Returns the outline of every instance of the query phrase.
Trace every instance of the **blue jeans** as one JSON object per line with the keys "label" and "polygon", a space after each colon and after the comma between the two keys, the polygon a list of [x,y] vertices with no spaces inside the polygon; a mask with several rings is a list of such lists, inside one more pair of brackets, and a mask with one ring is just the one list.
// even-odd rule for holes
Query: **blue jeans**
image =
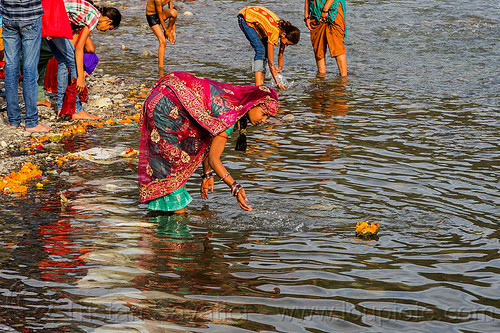
{"label": "blue jeans", "polygon": [[21,109],[19,104],[18,91],[20,72],[20,58],[22,53],[23,59],[23,94],[25,105],[25,113],[24,120],[26,128],[30,128],[35,127],[39,124],[37,103],[38,85],[38,73],[37,68],[39,60],[41,39],[42,25],[41,18],[29,21],[25,21],[9,20],[3,17],[3,34],[5,62],[5,91],[7,103],[7,115],[10,126],[19,126],[21,122]]}
{"label": "blue jeans", "polygon": [[[57,82],[57,106],[58,110],[61,110],[63,103],[66,88],[70,82],[71,79],[77,77],[77,72],[74,48],[72,42],[68,39],[60,37],[54,37],[46,40],[52,52],[58,63]],[[78,113],[82,111],[82,105],[77,93],[75,113]]]}
{"label": "blue jeans", "polygon": [[261,39],[258,34],[254,28],[249,26],[242,15],[238,15],[238,21],[240,29],[241,29],[250,43],[255,52],[254,61],[254,72],[259,72],[266,73],[265,65],[267,57],[267,43],[268,37]]}

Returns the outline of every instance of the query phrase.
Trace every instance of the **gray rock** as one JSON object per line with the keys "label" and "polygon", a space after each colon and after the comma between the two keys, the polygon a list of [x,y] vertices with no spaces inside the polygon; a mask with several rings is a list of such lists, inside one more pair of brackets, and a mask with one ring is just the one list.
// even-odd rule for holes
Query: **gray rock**
{"label": "gray rock", "polygon": [[89,106],[97,108],[109,108],[112,104],[112,102],[110,98],[106,97],[100,97],[100,98],[93,100],[89,102]]}

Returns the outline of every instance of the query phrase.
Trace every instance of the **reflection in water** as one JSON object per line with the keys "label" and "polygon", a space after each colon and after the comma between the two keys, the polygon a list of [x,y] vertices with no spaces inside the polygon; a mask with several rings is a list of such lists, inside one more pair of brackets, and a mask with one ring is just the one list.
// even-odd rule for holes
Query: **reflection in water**
{"label": "reflection in water", "polygon": [[305,100],[306,104],[310,107],[310,111],[315,113],[330,114],[336,116],[342,116],[347,114],[349,110],[348,98],[347,93],[348,77],[338,77],[333,80],[329,80],[323,75],[318,74],[316,79],[311,80],[311,84],[309,89],[305,89],[311,98]]}
{"label": "reflection in water", "polygon": [[71,226],[69,216],[39,227],[39,234],[44,244],[42,248],[47,253],[46,257],[39,261],[38,265],[41,275],[41,279],[67,283],[72,283],[86,275],[85,260],[85,256],[89,251],[89,249],[82,247],[79,243],[75,243],[75,238],[72,234],[74,227]]}
{"label": "reflection in water", "polygon": [[348,86],[348,77],[338,77],[334,80],[327,80],[324,75],[318,74],[316,79],[312,80],[311,85],[305,90],[311,97],[303,100],[310,112],[320,115],[316,118],[319,126],[312,128],[311,132],[321,137],[326,135],[329,140],[329,145],[325,147],[326,152],[321,154],[318,160],[325,161],[332,160],[336,158],[347,156],[343,148],[338,145],[338,140],[340,136],[340,125],[343,119],[341,116],[347,116],[349,109],[347,84]]}

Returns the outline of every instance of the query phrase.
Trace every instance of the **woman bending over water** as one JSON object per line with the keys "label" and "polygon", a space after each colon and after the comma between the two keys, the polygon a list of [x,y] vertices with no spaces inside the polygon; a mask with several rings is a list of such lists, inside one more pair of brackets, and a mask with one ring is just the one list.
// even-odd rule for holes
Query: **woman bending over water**
{"label": "woman bending over water", "polygon": [[[300,30],[289,22],[282,20],[274,13],[266,8],[258,6],[250,6],[242,9],[237,15],[239,26],[255,52],[254,61],[255,85],[263,85],[266,71],[265,66],[267,60],[270,71],[279,89],[285,90],[286,89],[278,80],[277,73],[282,71],[284,62],[284,51],[286,46],[298,44],[300,37]],[[280,44],[278,56],[278,68],[274,63],[274,45]]]}
{"label": "woman bending over water", "polygon": [[[208,79],[198,78],[190,74],[181,72],[173,72],[160,79],[152,89],[144,104],[139,123],[141,134],[139,161],[139,189],[141,202],[149,202],[148,209],[184,213],[186,206],[193,200],[184,187],[199,165],[203,164],[202,182],[200,191],[203,199],[207,199],[209,191],[213,192],[214,182],[214,173],[229,186],[231,193],[237,200],[241,208],[250,212],[252,208],[246,203],[247,199],[244,188],[235,181],[220,161],[228,136],[239,122],[241,127],[239,132],[244,134],[247,121],[254,125],[264,122],[270,117],[275,117],[277,113],[278,99],[275,91],[265,86],[239,86],[219,83]],[[246,146],[246,139],[240,148],[238,140],[237,149],[244,150]]]}

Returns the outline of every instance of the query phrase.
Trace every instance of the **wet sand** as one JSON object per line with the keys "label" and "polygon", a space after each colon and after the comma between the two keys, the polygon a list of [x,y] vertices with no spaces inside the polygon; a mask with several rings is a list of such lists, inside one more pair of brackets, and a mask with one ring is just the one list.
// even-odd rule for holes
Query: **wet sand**
{"label": "wet sand", "polygon": [[[139,85],[132,81],[106,74],[98,68],[91,77],[87,78],[88,95],[89,99],[87,103],[83,103],[83,109],[91,114],[100,116],[102,121],[113,118],[121,118],[138,113],[143,99],[143,95],[146,88],[144,84]],[[69,119],[57,118],[57,109],[44,106],[38,106],[40,124],[41,123],[52,128],[50,133],[36,133],[25,130],[23,121],[18,129],[12,129],[8,127],[8,123],[5,97],[0,97],[0,158],[2,162],[0,166],[0,177],[18,170],[20,166],[28,161],[34,162],[38,159],[46,157],[47,153],[42,150],[29,153],[22,151],[21,147],[29,145],[34,137],[42,137],[51,133],[57,133],[72,125],[77,124],[82,121]],[[24,113],[24,103],[22,97],[22,82],[19,89],[20,102]],[[46,92],[50,100],[55,106],[55,94]],[[5,89],[3,80],[0,84],[0,89]]]}

